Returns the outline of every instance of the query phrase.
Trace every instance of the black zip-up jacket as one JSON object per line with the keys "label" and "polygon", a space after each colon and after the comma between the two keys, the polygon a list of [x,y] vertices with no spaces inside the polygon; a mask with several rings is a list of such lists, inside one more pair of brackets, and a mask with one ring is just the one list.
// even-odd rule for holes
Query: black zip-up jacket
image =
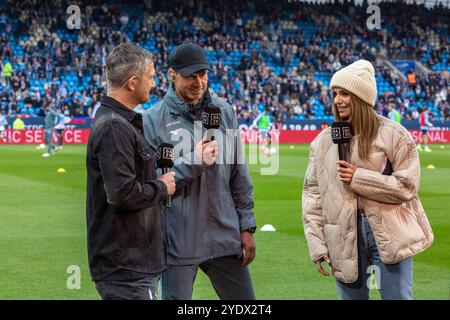
{"label": "black zip-up jacket", "polygon": [[95,117],[88,142],[86,163],[87,169],[87,235],[89,263],[92,279],[98,281],[118,270],[151,274],[163,272],[166,267],[166,253],[163,221],[161,215],[160,202],[167,197],[167,189],[164,183],[156,179],[155,154],[143,136],[142,116],[126,107],[111,97],[104,96]]}

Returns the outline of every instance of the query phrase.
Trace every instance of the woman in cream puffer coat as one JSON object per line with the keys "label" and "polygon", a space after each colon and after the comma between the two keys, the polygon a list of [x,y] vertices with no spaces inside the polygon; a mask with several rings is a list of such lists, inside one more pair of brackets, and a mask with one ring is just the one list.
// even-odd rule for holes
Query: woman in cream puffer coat
{"label": "woman in cream puffer coat", "polygon": [[[346,161],[339,161],[337,144],[333,144],[330,127],[322,132],[311,144],[308,167],[305,178],[302,199],[302,218],[310,255],[320,274],[329,275],[322,267],[323,260],[328,263],[336,280],[338,293],[341,299],[369,299],[369,287],[374,285],[380,290],[382,299],[412,299],[412,256],[428,248],[433,243],[433,233],[418,196],[420,173],[419,157],[412,137],[404,127],[375,113],[373,109],[377,94],[374,69],[370,61],[360,60],[334,73],[330,86],[333,91],[333,105],[336,121],[349,121],[354,135],[346,147]],[[375,274],[375,285],[369,278],[371,273]]]}

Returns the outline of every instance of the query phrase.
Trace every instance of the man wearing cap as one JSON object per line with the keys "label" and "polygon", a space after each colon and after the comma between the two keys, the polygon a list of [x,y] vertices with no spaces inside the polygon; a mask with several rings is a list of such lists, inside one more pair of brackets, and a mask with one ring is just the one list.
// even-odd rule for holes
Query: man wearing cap
{"label": "man wearing cap", "polygon": [[[208,74],[209,66],[202,48],[190,43],[180,45],[173,50],[169,58],[168,75],[172,85],[164,98],[143,115],[145,137],[155,151],[161,142],[168,142],[174,144],[176,150],[178,142],[183,144],[183,154],[178,154],[173,170],[176,174],[176,191],[172,199],[172,208],[165,208],[166,233],[168,248],[168,269],[162,274],[162,299],[191,299],[194,281],[199,268],[208,275],[216,292],[221,299],[255,299],[253,287],[248,267],[255,256],[255,245],[253,237],[256,228],[253,210],[253,189],[245,159],[238,162],[238,154],[242,155],[242,145],[237,127],[237,121],[231,105],[221,99],[211,97],[208,90]],[[221,114],[220,128],[215,132],[216,141],[201,140],[194,135],[194,126],[201,126],[201,115],[204,108],[211,105],[220,108]],[[226,150],[217,144],[221,141],[220,135],[227,138]],[[225,133],[228,128],[235,133],[231,139]],[[225,161],[225,156],[233,154],[232,163]],[[193,139],[198,145],[191,147]],[[187,142],[190,148],[184,148]]]}

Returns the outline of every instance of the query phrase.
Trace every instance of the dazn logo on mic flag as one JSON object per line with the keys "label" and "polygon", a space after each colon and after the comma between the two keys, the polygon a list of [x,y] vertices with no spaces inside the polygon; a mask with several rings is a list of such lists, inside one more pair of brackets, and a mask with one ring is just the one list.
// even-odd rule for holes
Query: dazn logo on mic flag
{"label": "dazn logo on mic flag", "polygon": [[164,147],[163,150],[163,158],[170,159],[174,159],[173,149],[171,148]]}
{"label": "dazn logo on mic flag", "polygon": [[[349,127],[345,127],[341,128],[337,127],[338,128],[332,128],[332,138],[335,139],[350,139],[352,136]],[[342,131],[342,136],[341,134]]]}
{"label": "dazn logo on mic flag", "polygon": [[160,152],[157,153],[157,160],[161,159],[161,158],[165,159],[169,159],[174,160],[174,158],[173,149],[168,147],[163,147],[162,150],[162,156]]}
{"label": "dazn logo on mic flag", "polygon": [[220,123],[221,115],[219,114],[211,114],[211,125],[216,125],[216,126],[220,125]]}

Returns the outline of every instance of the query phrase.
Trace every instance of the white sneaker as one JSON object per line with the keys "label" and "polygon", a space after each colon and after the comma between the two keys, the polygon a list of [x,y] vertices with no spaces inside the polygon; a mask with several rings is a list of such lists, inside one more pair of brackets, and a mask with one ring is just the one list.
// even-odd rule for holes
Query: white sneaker
{"label": "white sneaker", "polygon": [[42,154],[42,157],[49,157],[50,155],[50,154],[46,152],[47,153]]}
{"label": "white sneaker", "polygon": [[427,145],[424,150],[426,152],[431,152],[432,151]]}

